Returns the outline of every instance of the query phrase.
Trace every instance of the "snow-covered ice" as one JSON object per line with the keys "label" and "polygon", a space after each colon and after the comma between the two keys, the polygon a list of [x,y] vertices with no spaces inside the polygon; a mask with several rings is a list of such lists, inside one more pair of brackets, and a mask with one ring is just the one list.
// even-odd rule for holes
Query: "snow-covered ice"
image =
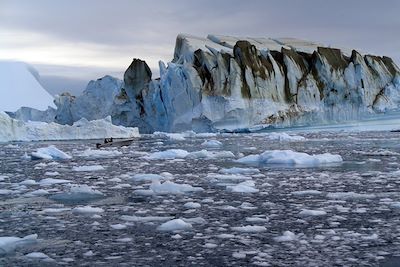
{"label": "snow-covered ice", "polygon": [[187,223],[181,219],[174,219],[164,223],[157,227],[157,230],[162,231],[179,231],[190,230],[192,227],[193,226],[189,223]]}
{"label": "snow-covered ice", "polygon": [[57,148],[53,145],[52,145],[45,148],[39,148],[36,152],[32,152],[31,157],[31,158],[35,160],[36,159],[55,160],[62,160],[71,159],[72,157]]}
{"label": "snow-covered ice", "polygon": [[260,154],[249,155],[244,157],[237,160],[237,162],[247,164],[261,163],[262,164],[279,164],[292,165],[307,166],[311,167],[321,165],[323,164],[340,163],[343,161],[342,156],[328,153],[311,155],[301,152],[297,152],[290,150],[268,150]]}

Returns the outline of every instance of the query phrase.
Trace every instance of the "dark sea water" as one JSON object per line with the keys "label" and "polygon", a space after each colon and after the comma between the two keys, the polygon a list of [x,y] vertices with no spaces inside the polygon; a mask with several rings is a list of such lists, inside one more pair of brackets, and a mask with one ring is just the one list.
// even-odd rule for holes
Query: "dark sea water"
{"label": "dark sea water", "polygon": [[[84,154],[88,148],[94,149],[96,141],[7,143],[0,146],[0,237],[22,237],[37,233],[37,240],[28,244],[20,244],[10,251],[2,250],[0,241],[0,266],[269,266],[398,266],[400,253],[400,134],[383,131],[365,132],[298,132],[306,141],[287,141],[269,140],[267,134],[224,134],[213,136],[192,136],[179,141],[157,136],[143,136],[128,147],[106,150],[114,152],[105,158]],[[249,166],[234,161],[241,157],[266,151],[286,149],[311,154],[331,153],[341,155],[343,163],[308,166],[256,164]],[[176,184],[187,184],[204,190],[182,193],[146,194],[151,182],[133,180],[134,174],[160,174]],[[205,149],[212,152],[231,151],[235,157],[211,156],[207,158],[182,158],[150,160],[147,156],[154,152],[180,148],[189,152]],[[33,161],[22,157],[50,144],[72,156],[69,160]],[[181,219],[192,226],[184,230],[162,232],[156,228],[171,219]],[[248,180],[253,181],[258,192],[252,193],[232,192],[226,188]],[[224,169],[233,167],[252,168],[249,173],[221,176]],[[220,141],[223,145],[213,149],[202,146],[203,141],[212,139]],[[95,171],[75,171],[77,167],[99,165],[105,169]],[[79,213],[76,208],[88,206],[99,209],[92,213]],[[70,180],[61,184],[45,183],[45,178]],[[71,194],[71,184],[79,185],[84,190]],[[200,207],[190,208],[189,202],[199,203]],[[40,252],[46,254],[35,258],[33,252]],[[284,232],[288,240],[282,242]]]}

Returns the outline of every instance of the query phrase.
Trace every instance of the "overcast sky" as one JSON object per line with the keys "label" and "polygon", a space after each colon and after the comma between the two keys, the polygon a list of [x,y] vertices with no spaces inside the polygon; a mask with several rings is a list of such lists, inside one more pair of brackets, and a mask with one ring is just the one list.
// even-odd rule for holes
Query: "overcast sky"
{"label": "overcast sky", "polygon": [[108,74],[121,78],[124,71],[135,57],[146,60],[153,70],[157,69],[158,60],[168,61],[172,59],[176,36],[180,33],[189,33],[194,35],[205,36],[210,33],[228,35],[260,37],[294,37],[315,41],[329,45],[356,48],[369,53],[391,56],[400,64],[400,0],[361,0],[357,1],[345,0],[324,1],[318,0],[250,0],[246,1],[232,0],[109,0],[0,0],[0,59],[24,61],[36,66],[48,87],[65,89],[85,86],[87,81]]}

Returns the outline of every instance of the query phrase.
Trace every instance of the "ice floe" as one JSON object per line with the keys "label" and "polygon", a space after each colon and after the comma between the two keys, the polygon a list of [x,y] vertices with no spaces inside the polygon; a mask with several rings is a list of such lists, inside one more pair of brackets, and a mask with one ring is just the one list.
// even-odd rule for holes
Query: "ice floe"
{"label": "ice floe", "polygon": [[72,209],[72,213],[74,214],[81,215],[92,215],[105,212],[104,211],[104,209],[98,207],[84,206],[82,207],[76,207]]}
{"label": "ice floe", "polygon": [[73,167],[73,171],[79,172],[83,172],[100,171],[105,170],[105,168],[103,166],[99,165],[90,165],[88,166],[77,166]]}
{"label": "ice floe", "polygon": [[55,160],[62,160],[71,159],[72,157],[57,148],[53,145],[43,148],[39,148],[36,152],[32,152],[31,154],[31,158],[35,160],[36,159]]}
{"label": "ice floe", "polygon": [[186,222],[181,219],[174,219],[164,223],[157,227],[157,230],[162,231],[180,231],[189,230],[192,228],[192,224]]}
{"label": "ice floe", "polygon": [[264,164],[273,164],[296,165],[310,167],[326,164],[337,163],[341,163],[343,160],[341,156],[328,153],[312,155],[306,154],[308,153],[297,152],[290,150],[268,150],[260,154],[255,154],[246,156],[237,160],[237,162],[247,164],[253,164],[257,163]]}
{"label": "ice floe", "polygon": [[31,245],[37,243],[37,234],[32,234],[21,238],[13,236],[6,236],[0,237],[0,255],[4,255],[13,252],[15,249]]}

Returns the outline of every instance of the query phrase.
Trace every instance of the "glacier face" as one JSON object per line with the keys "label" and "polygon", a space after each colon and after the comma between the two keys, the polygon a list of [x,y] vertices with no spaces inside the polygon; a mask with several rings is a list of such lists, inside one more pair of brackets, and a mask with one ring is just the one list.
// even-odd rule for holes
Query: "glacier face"
{"label": "glacier face", "polygon": [[[110,114],[115,125],[136,126],[144,133],[157,131],[172,132],[191,130],[198,132],[221,130],[232,130],[270,125],[277,126],[310,125],[361,119],[372,114],[398,109],[400,105],[400,70],[390,58],[362,54],[354,50],[333,48],[312,42],[290,38],[271,39],[267,38],[244,38],[210,35],[205,38],[188,35],[178,35],[173,60],[166,65],[160,61],[160,78],[152,80],[152,73],[145,61],[135,58],[124,74],[124,81],[108,76],[90,83],[82,95],[77,97],[66,94],[59,96],[55,101],[57,107],[55,121],[64,124],[70,124],[82,118],[90,120],[103,118]],[[39,114],[42,118],[49,114]]]}
{"label": "glacier face", "polygon": [[160,79],[152,80],[150,70],[146,63],[135,59],[125,74],[123,89],[117,98],[121,100],[112,114],[114,121],[126,125],[138,125],[143,132],[160,131],[180,131],[190,129],[197,131],[230,130],[245,128],[260,124],[286,126],[309,123],[337,122],[362,118],[372,113],[383,112],[399,108],[400,98],[400,70],[390,58],[361,54],[354,50],[325,47],[320,44],[289,38],[276,39],[260,38],[240,38],[210,35],[206,39],[188,35],[178,35],[173,61],[166,66],[160,61]]}

